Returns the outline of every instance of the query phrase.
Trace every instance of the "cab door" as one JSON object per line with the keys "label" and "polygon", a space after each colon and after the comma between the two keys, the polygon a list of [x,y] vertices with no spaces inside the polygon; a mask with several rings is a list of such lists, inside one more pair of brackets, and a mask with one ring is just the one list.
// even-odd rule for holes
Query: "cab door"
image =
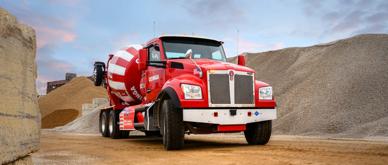
{"label": "cab door", "polygon": [[149,57],[148,58],[148,67],[146,71],[146,75],[148,80],[146,80],[146,101],[148,102],[152,102],[156,99],[162,88],[165,82],[166,61],[162,55],[161,50],[160,52],[160,47],[158,44],[154,44],[149,47],[148,52]]}

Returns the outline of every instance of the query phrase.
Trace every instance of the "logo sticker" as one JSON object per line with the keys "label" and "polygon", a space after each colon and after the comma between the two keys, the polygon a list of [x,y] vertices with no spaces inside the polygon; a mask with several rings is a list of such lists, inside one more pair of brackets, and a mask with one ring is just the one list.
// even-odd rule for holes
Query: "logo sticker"
{"label": "logo sticker", "polygon": [[159,75],[154,75],[150,77],[149,78],[149,82],[154,81],[159,79]]}
{"label": "logo sticker", "polygon": [[255,116],[259,116],[260,113],[257,111],[253,114],[255,114]]}
{"label": "logo sticker", "polygon": [[139,93],[139,91],[138,93],[136,89],[133,85],[131,88],[132,94],[136,97],[137,97],[138,100],[141,100],[142,98],[142,97]]}

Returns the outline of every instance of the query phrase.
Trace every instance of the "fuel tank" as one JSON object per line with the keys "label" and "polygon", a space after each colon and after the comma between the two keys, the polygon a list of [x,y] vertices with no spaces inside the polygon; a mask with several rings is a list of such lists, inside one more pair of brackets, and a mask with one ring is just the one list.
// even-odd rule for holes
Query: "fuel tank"
{"label": "fuel tank", "polygon": [[139,83],[140,85],[141,74],[138,68],[138,63],[139,51],[143,47],[140,45],[131,45],[118,51],[112,54],[107,63],[107,84],[109,88],[109,93],[112,97],[116,97],[130,105],[137,104],[141,102],[143,96],[141,95],[140,90]]}

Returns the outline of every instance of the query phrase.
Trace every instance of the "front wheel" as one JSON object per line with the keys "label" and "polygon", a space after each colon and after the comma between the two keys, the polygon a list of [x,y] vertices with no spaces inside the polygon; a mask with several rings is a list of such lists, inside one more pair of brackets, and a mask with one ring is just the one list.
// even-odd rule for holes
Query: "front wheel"
{"label": "front wheel", "polygon": [[167,150],[178,150],[184,147],[184,130],[183,115],[182,110],[177,108],[172,104],[171,100],[168,99],[163,101],[161,111],[161,132],[163,137],[163,141],[164,147]]}
{"label": "front wheel", "polygon": [[264,121],[255,123],[251,123],[247,124],[247,127],[245,131],[244,132],[245,137],[249,145],[263,145],[267,144],[270,138],[271,134],[272,125],[272,121],[268,120],[270,121]]}

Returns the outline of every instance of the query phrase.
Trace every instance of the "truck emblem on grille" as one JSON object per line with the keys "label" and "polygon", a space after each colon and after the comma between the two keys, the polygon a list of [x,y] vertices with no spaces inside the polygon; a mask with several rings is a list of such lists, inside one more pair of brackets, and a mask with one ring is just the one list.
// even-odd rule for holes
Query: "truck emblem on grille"
{"label": "truck emblem on grille", "polygon": [[232,71],[230,71],[229,74],[230,81],[233,81],[234,77],[234,72]]}

